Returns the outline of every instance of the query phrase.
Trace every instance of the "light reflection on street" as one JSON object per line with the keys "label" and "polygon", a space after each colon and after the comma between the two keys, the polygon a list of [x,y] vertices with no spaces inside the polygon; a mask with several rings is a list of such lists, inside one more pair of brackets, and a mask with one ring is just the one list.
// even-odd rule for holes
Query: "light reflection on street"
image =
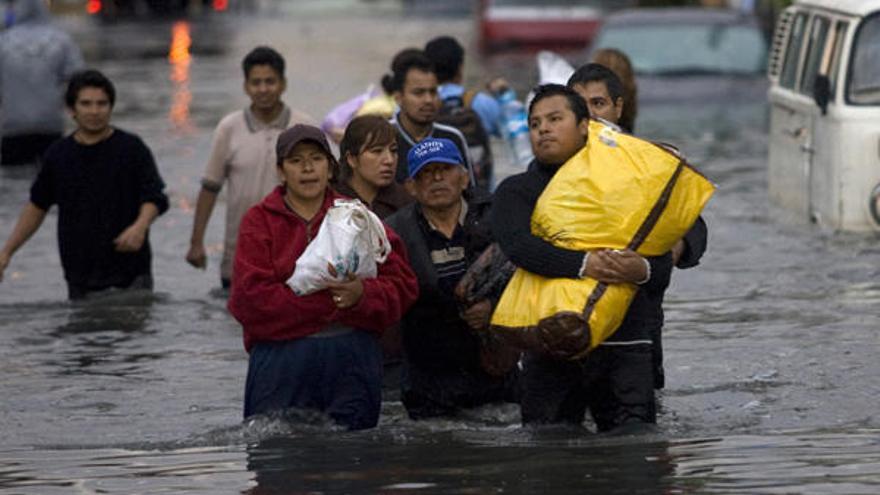
{"label": "light reflection on street", "polygon": [[194,131],[190,116],[190,107],[192,96],[189,85],[190,81],[190,65],[192,58],[190,51],[191,42],[190,31],[190,24],[185,21],[178,21],[172,27],[172,38],[168,58],[170,65],[170,79],[175,85],[169,117],[176,130],[188,132]]}

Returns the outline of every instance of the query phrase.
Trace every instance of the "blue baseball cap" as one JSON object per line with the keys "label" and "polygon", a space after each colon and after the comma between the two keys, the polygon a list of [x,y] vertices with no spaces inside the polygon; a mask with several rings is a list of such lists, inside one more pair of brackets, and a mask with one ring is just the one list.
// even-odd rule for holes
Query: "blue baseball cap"
{"label": "blue baseball cap", "polygon": [[466,167],[465,163],[459,150],[453,141],[443,138],[428,138],[421,141],[411,148],[407,155],[408,169],[408,176],[413,179],[422,168],[431,163],[444,163]]}

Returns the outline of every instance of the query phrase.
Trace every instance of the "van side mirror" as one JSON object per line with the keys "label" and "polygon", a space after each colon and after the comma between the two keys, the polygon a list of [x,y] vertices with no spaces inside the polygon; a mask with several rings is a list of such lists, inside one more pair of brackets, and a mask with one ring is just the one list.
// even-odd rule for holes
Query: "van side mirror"
{"label": "van side mirror", "polygon": [[823,116],[827,113],[827,107],[831,97],[830,80],[828,76],[820,74],[815,77],[813,88],[813,96],[817,105],[821,110]]}

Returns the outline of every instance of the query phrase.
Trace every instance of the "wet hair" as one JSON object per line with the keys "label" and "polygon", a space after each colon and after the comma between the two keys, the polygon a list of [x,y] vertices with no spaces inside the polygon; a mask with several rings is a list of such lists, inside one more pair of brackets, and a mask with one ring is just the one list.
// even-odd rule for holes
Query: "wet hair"
{"label": "wet hair", "polygon": [[569,87],[558,84],[546,84],[537,86],[533,91],[534,96],[529,105],[529,118],[531,117],[535,104],[543,99],[555,96],[564,96],[568,101],[568,105],[574,114],[577,122],[590,118],[590,114],[585,100],[577,93]]}
{"label": "wet hair", "polygon": [[103,90],[107,96],[109,100],[111,108],[114,106],[116,93],[114,85],[107,77],[97,70],[92,69],[88,69],[73,74],[69,80],[65,95],[65,102],[68,108],[74,108],[81,90],[88,87],[97,88]]}
{"label": "wet hair", "polygon": [[567,83],[568,87],[572,88],[576,85],[584,85],[591,82],[603,82],[612,100],[612,104],[616,105],[619,98],[624,97],[624,88],[621,80],[612,70],[605,66],[597,63],[588,63],[578,68],[570,77]]}
{"label": "wet hair", "polygon": [[385,145],[394,142],[397,138],[397,132],[395,128],[386,118],[376,115],[363,115],[355,118],[348,124],[340,144],[340,156],[339,161],[340,165],[341,179],[346,179],[350,177],[353,171],[347,161],[346,154],[357,155],[363,150],[376,145]]}
{"label": "wet hair", "polygon": [[242,61],[242,67],[245,80],[247,80],[251,70],[254,66],[261,65],[268,65],[276,72],[282,80],[285,76],[285,60],[277,51],[267,46],[258,46],[249,52]]}
{"label": "wet hair", "polygon": [[396,90],[394,74],[399,71],[401,66],[410,58],[423,52],[417,48],[412,47],[401,50],[397,53],[392,60],[390,67],[392,73],[384,74],[380,82],[386,94],[390,95]]}
{"label": "wet hair", "polygon": [[453,80],[458,73],[464,61],[464,50],[460,43],[454,38],[449,36],[440,36],[429,41],[425,46],[424,53],[434,63],[438,80],[442,84]]}
{"label": "wet hair", "polygon": [[395,91],[402,91],[409,71],[414,69],[422,71],[436,74],[435,66],[429,58],[425,55],[423,51],[412,52],[403,57],[398,65],[394,70],[393,84]]}

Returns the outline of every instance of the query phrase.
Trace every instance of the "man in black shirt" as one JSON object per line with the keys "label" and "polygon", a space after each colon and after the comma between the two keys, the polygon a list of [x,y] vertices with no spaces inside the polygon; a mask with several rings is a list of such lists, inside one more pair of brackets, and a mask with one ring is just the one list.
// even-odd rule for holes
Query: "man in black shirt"
{"label": "man in black shirt", "polygon": [[463,408],[515,399],[515,372],[493,376],[486,372],[481,365],[481,341],[477,332],[487,328],[492,309],[489,300],[480,300],[464,307],[456,301],[454,290],[468,268],[491,242],[488,221],[490,198],[478,189],[468,189],[468,175],[460,152],[451,140],[427,138],[413,147],[409,154],[407,187],[416,200],[387,219],[387,223],[400,235],[406,245],[411,264],[419,280],[419,298],[402,320],[401,328],[404,352],[404,365],[400,397],[412,419],[454,415]]}
{"label": "man in black shirt", "polygon": [[[546,277],[580,278],[587,276],[604,283],[633,283],[639,285],[639,293],[661,293],[667,287],[672,266],[672,254],[647,259],[632,251],[597,250],[586,253],[560,248],[531,233],[531,218],[536,202],[559,167],[586,145],[589,117],[586,102],[574,91],[564,86],[552,84],[539,87],[529,107],[530,138],[535,158],[526,172],[512,176],[501,183],[496,191],[492,213],[492,231],[502,250],[518,267]],[[653,374],[651,330],[637,316],[646,311],[636,299],[631,306],[621,327],[605,342],[583,359],[574,361],[558,360],[537,352],[527,352],[523,359],[521,413],[523,424],[559,423],[581,424],[588,407],[599,431],[607,431],[629,425],[654,424],[656,420]]]}
{"label": "man in black shirt", "polygon": [[163,191],[164,185],[150,151],[138,137],[109,125],[115,97],[115,88],[101,72],[86,70],[72,76],[64,99],[78,127],[74,133],[52,145],[46,152],[42,168],[31,189],[30,203],[26,204],[12,233],[0,253],[0,279],[13,254],[39,229],[51,205],[58,204],[58,238],[61,259],[70,299],[80,299],[92,292],[113,288],[152,289],[151,252],[148,237],[149,228],[154,219],[168,208],[168,200]]}
{"label": "man in black shirt", "polygon": [[400,109],[393,117],[391,122],[397,130],[398,162],[396,173],[396,182],[403,183],[407,178],[407,156],[411,148],[426,138],[442,138],[452,140],[460,152],[472,184],[474,184],[474,173],[468,150],[467,142],[463,134],[454,127],[436,123],[441,104],[438,94],[438,80],[433,63],[420,51],[408,55],[394,70],[394,97]]}

